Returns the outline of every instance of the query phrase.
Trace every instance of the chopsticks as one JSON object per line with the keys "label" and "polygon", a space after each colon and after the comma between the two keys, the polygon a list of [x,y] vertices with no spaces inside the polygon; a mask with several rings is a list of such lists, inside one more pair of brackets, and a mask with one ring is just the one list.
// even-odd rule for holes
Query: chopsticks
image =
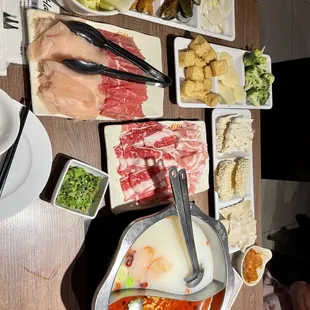
{"label": "chopsticks", "polygon": [[[16,139],[14,143],[7,152],[1,168],[0,169],[0,197],[2,196],[3,190],[13,161],[18,144],[23,131],[24,126],[31,106],[31,101],[28,101],[22,109],[20,113],[20,127],[19,132]],[[22,98],[20,103],[23,104],[25,100],[26,99]]]}

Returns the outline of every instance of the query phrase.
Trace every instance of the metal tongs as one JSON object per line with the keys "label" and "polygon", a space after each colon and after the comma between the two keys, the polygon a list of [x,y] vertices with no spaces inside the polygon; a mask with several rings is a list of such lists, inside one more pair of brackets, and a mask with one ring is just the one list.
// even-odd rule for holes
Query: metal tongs
{"label": "metal tongs", "polygon": [[199,265],[194,239],[191,216],[190,203],[188,192],[187,174],[185,169],[181,169],[178,173],[177,167],[173,167],[169,169],[169,173],[170,181],[175,201],[175,205],[177,210],[183,233],[188,253],[192,267],[192,274],[183,280],[186,282],[186,286],[192,288],[196,286],[200,283],[202,279],[204,274],[204,270],[202,265]]}
{"label": "metal tongs", "polygon": [[77,35],[82,37],[92,44],[101,49],[105,49],[117,55],[118,55],[132,63],[148,74],[150,76],[144,76],[109,68],[103,65],[92,62],[89,62],[77,59],[66,59],[61,62],[72,70],[79,73],[86,74],[100,74],[119,79],[163,88],[170,86],[172,82],[171,78],[162,73],[140,58],[116,44],[106,38],[103,34],[93,27],[85,23],[71,20],[65,23],[68,28]]}

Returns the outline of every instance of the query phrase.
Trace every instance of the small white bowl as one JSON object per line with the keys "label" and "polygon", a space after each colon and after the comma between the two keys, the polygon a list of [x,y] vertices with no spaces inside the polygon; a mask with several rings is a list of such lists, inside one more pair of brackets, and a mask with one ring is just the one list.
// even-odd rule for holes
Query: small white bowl
{"label": "small white bowl", "polygon": [[[268,249],[254,245],[247,248],[247,250],[243,253],[242,253],[237,257],[236,262],[236,268],[238,272],[241,276],[244,282],[247,286],[255,286],[261,279],[264,273],[265,267],[267,263],[272,257],[272,252]],[[257,280],[250,283],[249,283],[244,279],[243,272],[243,266],[245,258],[247,254],[251,249],[253,249],[260,253],[261,253],[263,263],[261,268],[257,270],[258,275],[258,279]]]}
{"label": "small white bowl", "polygon": [[[106,173],[87,164],[77,160],[71,159],[66,163],[60,176],[57,183],[53,193],[51,202],[54,206],[84,217],[92,219],[95,218],[104,200],[104,198],[109,182],[109,177]],[[70,167],[81,167],[86,171],[92,174],[101,178],[99,185],[99,189],[97,193],[94,201],[88,211],[88,213],[84,213],[77,210],[70,209],[65,206],[57,204],[56,200],[62,185],[64,178]]]}
{"label": "small white bowl", "polygon": [[87,7],[78,1],[76,0],[57,0],[58,4],[63,7],[63,8],[68,9],[79,15],[86,16],[108,16],[115,15],[121,13],[117,10],[105,11],[99,11],[91,9]]}
{"label": "small white bowl", "polygon": [[16,139],[19,131],[20,125],[20,119],[19,112],[15,105],[13,100],[2,90],[0,88],[0,155],[7,151],[12,145]]}

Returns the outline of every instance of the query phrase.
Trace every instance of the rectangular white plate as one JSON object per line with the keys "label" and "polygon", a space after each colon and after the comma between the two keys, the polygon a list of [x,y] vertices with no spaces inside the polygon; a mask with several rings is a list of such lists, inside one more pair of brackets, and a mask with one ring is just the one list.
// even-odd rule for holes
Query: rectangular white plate
{"label": "rectangular white plate", "polygon": [[[182,101],[180,93],[180,86],[181,82],[185,77],[184,72],[184,68],[179,67],[178,57],[179,51],[187,50],[189,45],[192,40],[185,38],[181,37],[177,37],[174,42],[174,50],[175,72],[175,77],[177,104],[182,107],[187,108],[213,108],[197,100],[195,101]],[[214,44],[210,44],[216,53],[223,52],[227,52],[234,58],[234,62],[235,68],[239,76],[241,86],[244,86],[245,82],[245,67],[243,61],[243,56],[246,51],[240,49],[232,48]],[[218,109],[271,109],[273,104],[272,95],[272,86],[269,91],[270,91],[270,96],[265,105],[257,107],[251,104],[247,104],[246,102],[237,103],[231,107],[226,104],[219,103],[216,107]],[[212,91],[216,93],[218,92],[218,82],[217,78],[213,78],[213,87]],[[271,72],[271,60],[270,55],[263,55],[268,58],[266,64],[268,72]]]}
{"label": "rectangular white plate", "polygon": [[[93,22],[79,18],[75,18],[70,16],[60,15],[39,10],[31,9],[27,11],[27,20],[29,43],[33,42],[34,34],[33,19],[39,17],[43,18],[50,17],[65,20],[79,20],[88,24],[98,29],[106,30],[115,33],[121,33],[129,36],[133,38],[137,46],[141,51],[144,56],[146,61],[157,69],[162,72],[162,51],[160,39],[157,37],[146,35],[137,32],[107,24]],[[147,91],[148,99],[142,104],[143,112],[146,118],[155,118],[163,116],[163,109],[164,89],[157,87],[147,86]],[[50,114],[42,102],[37,95],[39,85],[38,80],[37,62],[29,60],[31,85],[32,103],[34,114],[41,116],[53,116],[65,118],[69,118],[65,115],[61,114]],[[99,115],[97,118],[99,120],[110,121],[114,119]]]}
{"label": "rectangular white plate", "polygon": [[[254,203],[254,189],[253,166],[253,150],[252,146],[247,152],[235,152],[228,154],[218,154],[216,147],[216,125],[218,118],[225,116],[231,115],[235,115],[242,116],[248,119],[251,119],[251,112],[248,110],[242,110],[228,109],[224,110],[214,109],[212,112],[212,144],[213,176],[215,177],[216,168],[221,161],[226,160],[233,160],[240,157],[244,157],[250,159],[250,168],[249,185],[245,197],[234,197],[227,201],[223,201],[219,199],[218,193],[214,190],[214,196],[215,218],[217,220],[221,219],[220,212],[219,214],[220,209],[230,206],[239,202],[243,200],[251,200],[251,209],[255,218]],[[230,247],[229,252],[233,253],[241,249],[237,247]]]}
{"label": "rectangular white plate", "polygon": [[[229,41],[235,41],[235,4],[234,0],[231,0],[231,12],[227,18],[229,33],[225,34],[218,33],[211,31],[204,30],[201,26],[201,10],[202,6],[199,7],[195,5],[193,11],[193,16],[187,24],[179,22],[177,19],[170,20],[164,20],[159,17],[160,13],[160,8],[164,1],[165,0],[154,0],[153,4],[155,15],[153,16],[146,14],[141,13],[134,11],[129,11],[123,14],[148,21],[176,28],[183,29],[189,31],[194,32],[221,39]],[[202,4],[205,3],[202,0]]]}
{"label": "rectangular white plate", "polygon": [[[108,172],[110,179],[110,185],[109,189],[110,193],[110,199],[112,212],[118,213],[152,207],[156,205],[148,204],[147,206],[143,206],[137,205],[135,200],[125,202],[122,190],[119,183],[120,176],[117,172],[117,168],[119,164],[117,157],[115,156],[114,147],[119,144],[119,138],[121,133],[121,129],[122,125],[109,125],[105,127],[105,140],[106,146],[107,164]],[[208,190],[209,186],[209,158],[206,162],[206,170],[204,174],[202,174],[199,184],[196,187],[195,193],[199,193]],[[202,140],[207,143],[205,121],[188,121],[194,123],[195,123],[201,127]],[[162,121],[158,122],[169,126],[173,124],[182,124],[183,121]]]}

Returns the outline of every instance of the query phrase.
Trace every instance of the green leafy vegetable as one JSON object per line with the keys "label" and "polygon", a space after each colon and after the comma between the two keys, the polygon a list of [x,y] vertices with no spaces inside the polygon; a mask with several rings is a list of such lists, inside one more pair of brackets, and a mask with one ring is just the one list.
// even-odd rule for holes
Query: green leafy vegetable
{"label": "green leafy vegetable", "polygon": [[247,92],[247,98],[249,102],[255,106],[259,106],[260,104],[259,98],[260,100],[260,95],[259,90],[253,87],[254,88],[249,89]]}
{"label": "green leafy vegetable", "polygon": [[93,201],[96,193],[99,189],[100,177],[97,177],[90,173],[79,167],[70,167],[66,174],[61,186],[59,193],[56,199],[56,203],[66,207],[84,212],[87,212]]}
{"label": "green leafy vegetable", "polygon": [[263,105],[266,103],[270,96],[269,90],[271,86],[275,79],[273,75],[267,71],[266,65],[267,59],[263,54],[265,48],[261,49],[263,50],[255,49],[254,51],[245,53],[243,59],[245,67],[245,85],[244,87],[247,93],[247,101],[252,104],[256,106]]}

